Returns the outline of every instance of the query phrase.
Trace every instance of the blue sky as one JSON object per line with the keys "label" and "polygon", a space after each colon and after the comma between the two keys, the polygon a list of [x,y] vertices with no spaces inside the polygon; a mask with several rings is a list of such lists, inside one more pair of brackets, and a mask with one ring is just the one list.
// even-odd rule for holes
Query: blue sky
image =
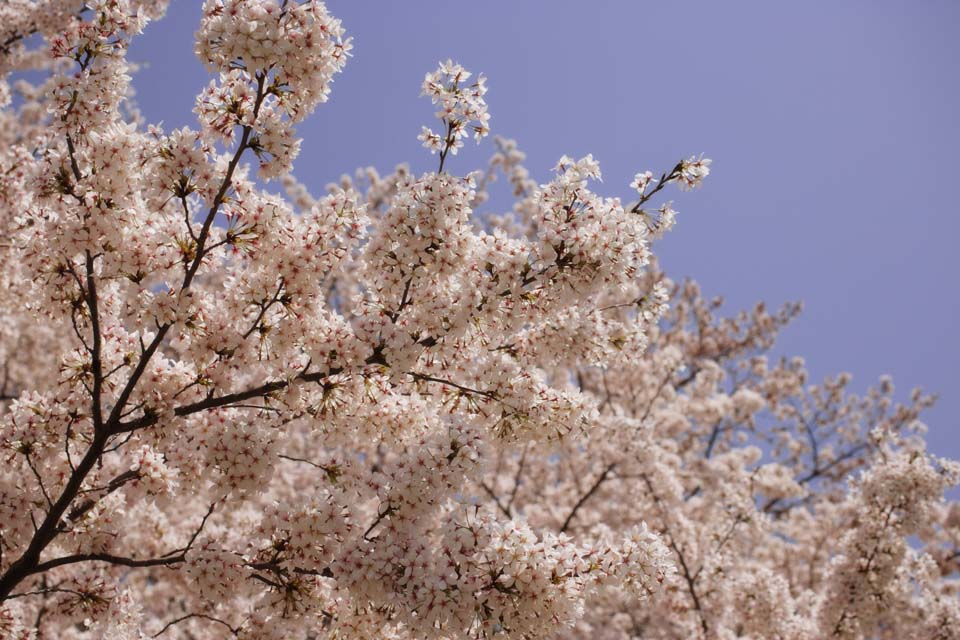
{"label": "blue sky", "polygon": [[[697,193],[671,195],[680,214],[678,227],[655,249],[672,278],[695,277],[707,293],[725,295],[731,312],[762,299],[772,306],[799,298],[806,311],[782,336],[775,353],[803,355],[814,378],[843,370],[854,373],[854,388],[861,391],[885,372],[892,374],[902,395],[918,384],[942,397],[927,417],[931,451],[960,458],[960,339],[957,335],[960,220],[952,156],[960,147],[960,4],[949,0],[774,3],[761,1],[712,2],[570,1],[406,2],[331,0],[328,5],[354,39],[354,56],[334,84],[331,99],[298,129],[305,142],[294,173],[317,192],[341,174],[371,164],[383,172],[406,160],[417,170],[434,169],[437,161],[415,140],[421,126],[433,119],[429,100],[418,97],[423,74],[448,57],[488,76],[492,133],[518,139],[535,179],[545,181],[559,156],[594,154],[605,172],[601,193],[629,198],[629,182],[637,170],[667,170],[681,157],[703,152],[714,160],[712,175]],[[145,117],[168,128],[195,124],[192,99],[209,78],[191,51],[201,4],[198,0],[173,0],[168,15],[133,42],[131,59],[149,64],[133,78]],[[461,174],[484,165],[492,149],[467,145],[449,167]]]}

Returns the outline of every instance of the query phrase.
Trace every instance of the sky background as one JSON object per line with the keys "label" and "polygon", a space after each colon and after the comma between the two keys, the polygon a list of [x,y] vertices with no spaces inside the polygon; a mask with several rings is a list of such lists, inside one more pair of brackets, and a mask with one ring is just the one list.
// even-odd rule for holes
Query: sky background
{"label": "sky background", "polygon": [[[715,162],[703,188],[693,193],[669,193],[680,213],[678,226],[654,249],[671,278],[696,277],[707,295],[724,295],[731,312],[763,300],[773,307],[791,299],[805,302],[804,314],[783,332],[774,354],[803,355],[814,380],[839,371],[851,371],[858,392],[890,372],[902,398],[915,385],[940,394],[939,404],[926,415],[931,451],[960,459],[960,340],[955,331],[960,312],[960,253],[955,249],[960,233],[953,155],[960,149],[960,5],[952,0],[773,3],[765,1],[606,2],[489,0],[485,2],[330,0],[327,4],[354,39],[354,56],[334,83],[331,99],[297,129],[304,142],[294,173],[317,194],[340,175],[371,164],[384,173],[406,160],[418,171],[435,169],[437,160],[416,141],[421,125],[432,125],[433,109],[419,93],[423,75],[448,57],[488,77],[492,133],[517,139],[534,178],[545,183],[560,155],[595,155],[605,174],[597,192],[629,200],[632,175],[640,170],[666,171],[682,157],[703,152]],[[210,79],[192,52],[201,1],[173,0],[167,16],[134,41],[130,59],[150,64],[133,77],[141,108],[148,122],[163,121],[165,128],[194,125],[193,98]],[[468,144],[448,166],[456,174],[484,167],[493,146]]]}

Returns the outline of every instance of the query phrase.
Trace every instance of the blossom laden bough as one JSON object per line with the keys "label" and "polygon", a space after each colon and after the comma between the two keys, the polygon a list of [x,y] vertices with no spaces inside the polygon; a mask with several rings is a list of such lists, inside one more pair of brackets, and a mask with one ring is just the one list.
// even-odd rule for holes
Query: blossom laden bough
{"label": "blossom laden bough", "polygon": [[[352,44],[340,22],[317,0],[206,0],[195,50],[215,77],[196,99],[197,127],[168,131],[141,122],[129,98],[128,42],[166,9],[161,0],[21,0],[0,6],[0,230],[0,282],[7,296],[0,320],[0,637],[131,640],[145,638],[780,638],[957,637],[960,508],[941,499],[959,469],[924,452],[919,415],[933,400],[917,390],[900,405],[887,378],[864,396],[853,395],[846,374],[811,385],[801,360],[768,360],[776,333],[800,311],[797,304],[772,312],[762,305],[725,319],[694,283],[676,284],[659,271],[650,248],[677,220],[671,202],[653,202],[666,188],[697,188],[710,171],[710,160],[691,156],[662,174],[637,173],[634,205],[596,192],[601,170],[594,157],[562,157],[543,185],[532,179],[516,142],[499,138],[487,171],[456,175],[444,163],[471,134],[479,141],[489,133],[485,79],[447,60],[423,84],[443,128],[420,139],[441,157],[438,171],[415,175],[405,164],[384,175],[369,167],[315,195],[289,173],[299,150],[295,126],[324,102]],[[507,214],[481,210],[499,173],[508,179],[515,202]],[[250,176],[254,160],[262,180],[280,179],[290,199],[268,192]],[[32,67],[43,72],[35,85],[10,75]]]}

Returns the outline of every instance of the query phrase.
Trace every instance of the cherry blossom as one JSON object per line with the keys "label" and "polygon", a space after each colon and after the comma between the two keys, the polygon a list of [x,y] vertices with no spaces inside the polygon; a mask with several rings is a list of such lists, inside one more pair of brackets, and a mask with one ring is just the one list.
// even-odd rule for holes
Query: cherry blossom
{"label": "cherry blossom", "polygon": [[461,66],[449,60],[440,63],[436,71],[426,74],[422,87],[422,95],[430,97],[433,103],[439,105],[436,116],[444,127],[441,133],[434,133],[429,127],[423,127],[418,138],[432,153],[440,152],[440,171],[443,170],[444,161],[448,153],[455,155],[463,145],[462,139],[472,130],[477,143],[489,133],[489,116],[486,103],[483,97],[487,91],[486,78],[481,75],[471,84],[466,83],[473,75]]}
{"label": "cherry blossom", "polygon": [[[352,49],[345,27],[317,0],[205,0],[195,51],[213,75],[194,103],[196,126],[170,130],[143,122],[132,101],[128,43],[166,10],[162,0],[13,0],[0,6],[0,280],[5,296],[0,321],[0,637],[20,640],[181,638],[298,639],[526,638],[681,639],[957,638],[960,627],[960,507],[943,496],[960,478],[960,466],[926,452],[922,414],[934,401],[919,389],[899,395],[888,377],[859,395],[847,373],[812,381],[802,360],[770,356],[777,335],[801,310],[797,303],[730,314],[693,281],[675,282],[658,268],[653,244],[678,222],[668,192],[699,187],[710,172],[711,160],[696,155],[604,194],[595,158],[561,156],[551,173],[528,167],[517,142],[497,136],[488,166],[468,173],[445,163],[471,134],[479,141],[490,133],[485,80],[449,60],[427,75],[421,88],[436,106],[442,130],[422,129],[420,140],[441,158],[436,171],[360,169],[317,191],[292,175],[300,146],[295,127],[325,102]],[[502,176],[513,199],[506,210],[493,210],[489,189]]]}

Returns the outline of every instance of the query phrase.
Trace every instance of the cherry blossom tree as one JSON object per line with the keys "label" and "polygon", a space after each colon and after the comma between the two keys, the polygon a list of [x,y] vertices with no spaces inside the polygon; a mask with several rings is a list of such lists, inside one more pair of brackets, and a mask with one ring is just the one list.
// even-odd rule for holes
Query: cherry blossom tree
{"label": "cherry blossom tree", "polygon": [[[420,140],[438,159],[437,171],[416,175],[402,164],[387,176],[367,168],[316,194],[290,173],[300,146],[295,127],[326,99],[352,48],[341,23],[316,0],[205,0],[195,51],[215,77],[196,99],[197,127],[168,131],[144,123],[130,97],[129,40],[165,11],[166,0],[7,0],[0,8],[0,274],[5,299],[0,312],[0,637],[17,639],[270,638],[720,638],[960,638],[960,506],[943,501],[960,468],[925,452],[920,415],[934,400],[918,390],[898,404],[890,380],[856,396],[845,373],[813,384],[800,360],[767,357],[778,331],[800,312],[797,304],[772,312],[762,305],[729,318],[693,282],[675,283],[660,271],[649,249],[677,220],[667,190],[699,187],[711,161],[691,156],[662,173],[639,172],[622,199],[594,193],[601,171],[593,158],[561,158],[546,185],[532,181],[515,142],[499,138],[488,168],[468,174],[454,154],[490,133],[485,79],[448,60],[422,82],[440,123],[421,129]],[[488,186],[506,178],[515,200],[506,215],[487,210]]]}

